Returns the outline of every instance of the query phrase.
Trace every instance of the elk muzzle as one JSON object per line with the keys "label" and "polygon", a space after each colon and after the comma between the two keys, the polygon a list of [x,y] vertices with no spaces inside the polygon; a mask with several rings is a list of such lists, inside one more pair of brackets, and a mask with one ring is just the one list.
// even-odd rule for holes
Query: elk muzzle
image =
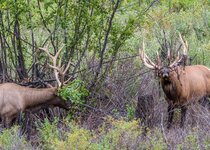
{"label": "elk muzzle", "polygon": [[169,74],[170,72],[169,68],[166,67],[162,68],[159,72],[159,76],[162,77],[162,78],[167,80],[169,78]]}

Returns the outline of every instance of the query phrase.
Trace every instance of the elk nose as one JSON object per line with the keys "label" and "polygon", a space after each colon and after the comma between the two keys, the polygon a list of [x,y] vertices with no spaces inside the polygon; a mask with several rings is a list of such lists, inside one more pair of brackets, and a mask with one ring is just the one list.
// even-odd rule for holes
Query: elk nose
{"label": "elk nose", "polygon": [[168,78],[168,73],[163,73],[163,78]]}

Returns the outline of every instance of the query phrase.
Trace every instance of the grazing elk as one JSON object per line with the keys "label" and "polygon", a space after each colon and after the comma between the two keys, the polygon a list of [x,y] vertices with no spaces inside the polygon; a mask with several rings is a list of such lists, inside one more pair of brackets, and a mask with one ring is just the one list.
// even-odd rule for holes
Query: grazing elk
{"label": "grazing elk", "polygon": [[[181,108],[181,121],[180,125],[182,128],[184,124],[187,107],[188,104],[199,100],[205,96],[210,96],[210,69],[202,65],[185,66],[184,64],[186,60],[187,56],[188,44],[183,39],[181,35],[182,34],[179,34],[181,43],[182,43],[183,49],[183,55],[180,57],[179,53],[178,56],[174,62],[167,66],[163,66],[159,56],[157,53],[157,64],[153,63],[144,52],[144,42],[143,44],[143,48],[140,52],[140,56],[145,66],[153,70],[155,70],[159,78],[168,103],[168,123],[167,127],[170,128],[173,119],[174,111],[175,108]],[[170,59],[170,51],[168,51],[168,59]]]}
{"label": "grazing elk", "polygon": [[67,110],[70,108],[70,103],[67,102],[57,95],[57,90],[58,88],[63,86],[65,82],[64,81],[64,77],[71,63],[69,61],[66,67],[61,67],[61,63],[57,64],[57,60],[62,48],[53,56],[49,51],[47,48],[39,48],[42,50],[49,56],[52,62],[52,65],[48,65],[54,70],[55,77],[58,84],[58,87],[50,87],[51,88],[40,89],[24,87],[14,83],[4,83],[0,85],[0,116],[5,127],[9,127],[11,126],[13,121],[21,112],[37,110],[51,106],[57,106],[63,108]]}

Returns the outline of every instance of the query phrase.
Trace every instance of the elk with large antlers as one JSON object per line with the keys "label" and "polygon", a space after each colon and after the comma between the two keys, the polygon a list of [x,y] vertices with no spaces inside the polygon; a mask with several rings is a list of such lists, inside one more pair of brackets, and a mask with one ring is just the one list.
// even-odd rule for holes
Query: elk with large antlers
{"label": "elk with large antlers", "polygon": [[[140,52],[140,56],[145,66],[156,71],[159,78],[168,103],[168,123],[167,127],[170,128],[173,119],[174,111],[175,108],[181,108],[181,121],[180,125],[182,128],[184,124],[187,107],[187,105],[193,102],[197,101],[206,96],[210,96],[210,69],[202,65],[185,66],[184,64],[186,60],[187,56],[188,44],[183,39],[181,35],[182,34],[179,34],[181,43],[182,43],[183,49],[183,55],[180,57],[179,53],[178,56],[174,62],[167,66],[163,66],[159,56],[158,54],[157,58],[158,64],[153,63],[145,53],[144,50],[144,42],[143,44],[143,48]],[[168,58],[170,58],[170,51],[168,51]]]}
{"label": "elk with large antlers", "polygon": [[58,50],[58,52],[54,55],[50,54],[48,48],[39,48],[42,50],[49,56],[52,62],[52,65],[48,65],[54,69],[55,77],[58,84],[58,86],[57,87],[53,87],[41,89],[31,88],[26,87],[13,83],[5,83],[0,85],[0,116],[5,127],[10,127],[12,124],[13,120],[17,117],[19,113],[23,112],[26,110],[32,110],[36,108],[45,108],[51,106],[57,106],[63,108],[67,110],[70,108],[70,103],[67,102],[57,95],[57,91],[58,87],[60,87],[64,85],[64,78],[67,71],[71,63],[70,64],[70,60],[64,70],[64,66],[61,67],[61,62],[57,63],[57,60],[62,49],[62,48]]}

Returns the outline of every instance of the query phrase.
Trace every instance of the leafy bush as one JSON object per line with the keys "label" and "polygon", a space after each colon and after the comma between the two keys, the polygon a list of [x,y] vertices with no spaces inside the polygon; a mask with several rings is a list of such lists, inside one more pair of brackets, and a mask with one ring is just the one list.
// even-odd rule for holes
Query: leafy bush
{"label": "leafy bush", "polygon": [[42,147],[46,149],[53,149],[55,146],[55,142],[56,144],[59,140],[59,132],[57,128],[57,119],[54,120],[54,122],[50,123],[48,119],[45,119],[44,123],[42,125],[38,130],[39,130],[39,135],[40,133],[41,140],[43,143]]}
{"label": "leafy bush", "polygon": [[146,148],[147,149],[152,149],[156,150],[167,149],[167,145],[164,140],[163,135],[160,128],[155,128],[157,129],[150,131],[152,130],[148,130],[147,137],[149,140],[144,141],[146,142],[142,142],[142,146]]}
{"label": "leafy bush", "polygon": [[134,106],[130,105],[126,105],[127,112],[127,116],[128,120],[130,120],[134,119],[135,115],[135,110],[136,110]]}
{"label": "leafy bush", "polygon": [[91,144],[92,135],[90,131],[80,127],[79,126],[75,124],[71,124],[71,128],[70,132],[65,135],[67,136],[65,141],[60,141],[57,145],[57,146],[62,147],[64,148],[62,149],[69,149],[71,147],[72,150],[76,150],[80,149],[78,150],[88,149]]}
{"label": "leafy bush", "polygon": [[10,129],[5,129],[2,133],[1,131],[0,138],[0,149],[31,149],[31,145],[26,141],[24,137],[20,137],[19,132],[19,127],[17,126],[15,126]]}
{"label": "leafy bush", "polygon": [[64,100],[68,100],[70,101],[74,104],[83,104],[84,102],[84,98],[88,96],[89,94],[89,92],[85,86],[85,83],[82,81],[78,79],[76,80],[74,80],[67,85],[66,87],[59,89],[59,92],[58,90],[59,96],[61,96]]}
{"label": "leafy bush", "polygon": [[137,120],[127,121],[123,120],[125,119],[116,120],[111,117],[108,117],[105,122],[104,126],[100,129],[101,131],[99,140],[98,140],[96,145],[97,149],[120,149],[133,149],[136,145],[138,138],[138,137],[141,133],[141,129],[139,127],[139,123]]}
{"label": "leafy bush", "polygon": [[84,82],[78,79],[71,81],[67,86],[66,86],[58,90],[58,95],[62,97],[63,99],[71,102],[71,112],[69,112],[70,117],[73,119],[76,117],[78,117],[78,115],[75,115],[77,111],[82,112],[84,112],[86,110],[84,106],[85,102],[85,98],[89,95],[89,91],[88,91]]}
{"label": "leafy bush", "polygon": [[[56,149],[65,150],[69,149],[74,150],[81,150],[85,149],[90,150],[98,150],[102,149],[111,150],[126,149],[130,150],[135,149],[156,149],[156,150],[169,148],[165,140],[165,135],[168,140],[170,146],[171,143],[174,149],[199,149],[201,145],[204,149],[209,149],[209,142],[210,137],[208,133],[204,131],[200,131],[196,128],[191,129],[187,128],[185,130],[175,129],[171,129],[170,131],[166,131],[164,136],[161,129],[161,128],[144,129],[140,126],[140,122],[137,120],[125,121],[128,120],[123,118],[119,119],[115,119],[111,117],[105,118],[102,126],[96,130],[92,131],[80,126],[79,124],[72,121],[65,119],[63,121],[59,121],[56,119],[52,122],[50,122],[46,119],[39,128],[37,137],[39,141],[41,149]],[[4,130],[0,136],[0,147],[4,149],[30,149],[37,148],[37,146],[32,147],[25,139],[24,137],[19,138],[18,133],[18,127],[16,126],[8,130]],[[202,135],[198,136],[202,133]]]}
{"label": "leafy bush", "polygon": [[90,131],[82,128],[77,125],[77,124],[64,120],[63,125],[71,129],[67,132],[61,129],[58,129],[58,124],[59,124],[58,120],[53,121],[55,122],[50,122],[46,119],[42,126],[39,130],[39,132],[43,146],[41,146],[45,149],[58,149],[58,148],[62,150],[71,148],[72,150],[77,149],[85,149],[89,146],[91,137],[92,137]]}

